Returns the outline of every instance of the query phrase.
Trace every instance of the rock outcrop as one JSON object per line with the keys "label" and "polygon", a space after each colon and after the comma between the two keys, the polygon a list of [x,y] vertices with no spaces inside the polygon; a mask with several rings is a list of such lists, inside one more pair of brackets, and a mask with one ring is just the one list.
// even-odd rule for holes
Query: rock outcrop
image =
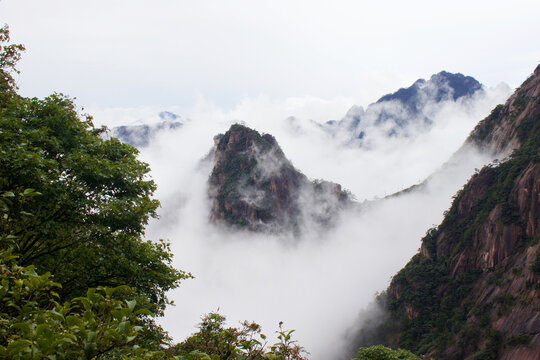
{"label": "rock outcrop", "polygon": [[466,144],[472,144],[485,150],[488,150],[496,154],[508,154],[519,147],[522,141],[522,138],[527,137],[527,132],[531,131],[534,121],[539,115],[540,110],[537,106],[540,95],[540,67],[536,67],[533,76],[527,79],[515,93],[507,100],[506,104],[497,106],[487,118],[481,121],[473,131],[467,140]]}
{"label": "rock outcrop", "polygon": [[485,167],[471,178],[464,188],[458,192],[442,223],[428,232],[423,240],[419,253],[394,277],[388,289],[378,300],[388,312],[387,320],[371,329],[364,328],[357,345],[367,345],[368,332],[371,340],[403,347],[418,353],[430,355],[438,359],[484,359],[531,360],[540,358],[540,105],[540,66],[504,105],[498,106],[489,117],[479,124],[466,142],[500,154],[514,152],[508,158]]}
{"label": "rock outcrop", "polygon": [[274,137],[268,134],[261,135],[256,131],[236,123],[225,133],[215,137],[215,143],[212,155],[214,166],[209,179],[209,195],[212,201],[210,220],[214,223],[223,224],[237,228],[255,231],[267,231],[276,233],[291,232],[299,235],[307,225],[322,226],[330,226],[340,211],[350,203],[349,195],[339,184],[323,181],[311,181],[303,174],[297,170],[285,156]]}

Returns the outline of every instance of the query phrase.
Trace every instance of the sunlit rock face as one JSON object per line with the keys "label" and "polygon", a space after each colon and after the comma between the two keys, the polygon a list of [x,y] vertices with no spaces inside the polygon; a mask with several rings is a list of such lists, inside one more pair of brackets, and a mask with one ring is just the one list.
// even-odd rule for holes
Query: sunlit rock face
{"label": "sunlit rock face", "polygon": [[211,156],[214,166],[209,179],[209,195],[212,202],[210,220],[214,223],[254,231],[301,234],[308,226],[329,227],[335,221],[340,210],[349,205],[351,201],[347,192],[338,184],[318,180],[312,181],[294,167],[284,154],[274,137],[268,134],[261,134],[247,127],[235,124],[225,133],[214,137],[215,144]]}

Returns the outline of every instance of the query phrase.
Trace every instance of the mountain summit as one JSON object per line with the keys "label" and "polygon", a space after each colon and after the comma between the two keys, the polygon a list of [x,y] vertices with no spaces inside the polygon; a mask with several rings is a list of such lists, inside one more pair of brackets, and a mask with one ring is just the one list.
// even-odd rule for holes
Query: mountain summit
{"label": "mountain summit", "polygon": [[217,224],[223,224],[239,229],[246,229],[254,231],[266,231],[276,233],[291,232],[298,235],[312,226],[321,227],[330,225],[335,221],[339,211],[350,203],[349,195],[337,184],[321,180],[311,181],[294,167],[286,157],[273,136],[260,133],[243,125],[235,124],[224,134],[217,135],[214,139],[215,145],[212,154],[214,165],[209,181],[209,195],[212,200],[211,221]]}
{"label": "mountain summit", "polygon": [[408,88],[402,88],[393,93],[382,96],[378,101],[368,106],[365,110],[360,106],[353,106],[340,121],[330,121],[325,124],[325,129],[332,133],[345,135],[351,142],[361,146],[369,146],[372,136],[392,137],[409,136],[417,132],[425,131],[431,127],[438,112],[443,105],[469,99],[479,91],[483,91],[482,84],[472,77],[463,75],[459,73],[454,74],[444,71],[431,76],[429,80],[420,79],[416,81]]}
{"label": "mountain summit", "polygon": [[428,81],[421,79],[417,80],[414,84],[407,88],[402,88],[394,93],[385,95],[379,99],[376,103],[381,103],[387,101],[399,101],[407,107],[413,109],[417,108],[419,104],[427,98],[438,102],[450,99],[454,101],[462,97],[473,95],[476,91],[481,90],[482,86],[477,80],[470,76],[465,76],[460,73],[453,73],[442,71],[433,75]]}

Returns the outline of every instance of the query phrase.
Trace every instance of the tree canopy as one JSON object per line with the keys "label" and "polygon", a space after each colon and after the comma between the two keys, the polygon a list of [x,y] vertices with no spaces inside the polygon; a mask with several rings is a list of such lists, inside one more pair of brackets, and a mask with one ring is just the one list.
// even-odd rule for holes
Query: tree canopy
{"label": "tree canopy", "polygon": [[351,360],[422,360],[422,358],[413,354],[409,351],[404,349],[399,349],[395,350],[381,345],[376,345],[368,347],[360,348],[357,354],[357,358]]}
{"label": "tree canopy", "polygon": [[[165,292],[175,286],[186,275],[170,266],[171,255],[167,242],[143,241],[144,228],[150,217],[155,217],[159,202],[151,197],[156,185],[148,178],[149,166],[137,159],[138,150],[115,139],[105,140],[100,136],[105,129],[95,129],[89,116],[79,114],[72,100],[62,94],[54,94],[42,100],[17,97],[4,98],[0,111],[0,191],[22,192],[26,189],[33,189],[41,195],[30,198],[14,197],[10,208],[1,221],[4,236],[8,233],[17,238],[11,241],[2,236],[2,247],[12,248],[22,266],[34,264],[39,271],[50,271],[62,285],[61,294],[64,299],[83,294],[88,287],[128,285],[145,295],[161,308],[167,303]],[[14,65],[6,60],[2,72]],[[17,59],[17,55],[11,53],[10,58]],[[14,49],[8,46],[2,49]]]}
{"label": "tree canopy", "polygon": [[[102,135],[106,128],[95,128],[89,115],[81,114],[70,97],[60,94],[54,94],[44,99],[26,98],[19,95],[13,77],[23,46],[9,43],[9,29],[5,26],[0,29],[0,266],[2,270],[0,293],[2,320],[0,324],[0,358],[8,353],[10,358],[38,358],[52,356],[58,359],[64,349],[68,355],[75,351],[78,334],[85,337],[85,354],[89,358],[115,350],[136,338],[140,344],[158,348],[168,336],[154,323],[153,316],[162,314],[168,300],[165,293],[191,275],[175,269],[171,264],[172,254],[167,241],[144,240],[144,230],[150,218],[155,217],[159,203],[153,196],[156,185],[149,177],[149,166],[137,159],[138,150],[115,139],[105,139]],[[63,336],[67,340],[52,350],[44,348],[45,342],[38,337],[45,334]],[[84,358],[74,354],[65,358]],[[130,312],[123,317],[117,312]]]}

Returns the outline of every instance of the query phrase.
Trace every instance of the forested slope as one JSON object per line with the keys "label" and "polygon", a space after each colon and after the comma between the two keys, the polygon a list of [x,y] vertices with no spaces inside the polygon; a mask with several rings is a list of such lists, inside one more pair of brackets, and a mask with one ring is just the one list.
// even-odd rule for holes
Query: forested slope
{"label": "forested slope", "polygon": [[540,352],[540,122],[540,66],[504,105],[497,108],[476,127],[468,141],[491,151],[502,153],[514,149],[513,154],[503,161],[491,164],[475,174],[456,196],[442,223],[428,232],[422,241],[421,249],[401,271],[394,276],[388,289],[378,299],[388,313],[388,320],[371,328],[364,328],[359,337],[359,344],[365,345],[375,341],[405,348],[419,354],[429,354],[442,359],[537,359]]}

